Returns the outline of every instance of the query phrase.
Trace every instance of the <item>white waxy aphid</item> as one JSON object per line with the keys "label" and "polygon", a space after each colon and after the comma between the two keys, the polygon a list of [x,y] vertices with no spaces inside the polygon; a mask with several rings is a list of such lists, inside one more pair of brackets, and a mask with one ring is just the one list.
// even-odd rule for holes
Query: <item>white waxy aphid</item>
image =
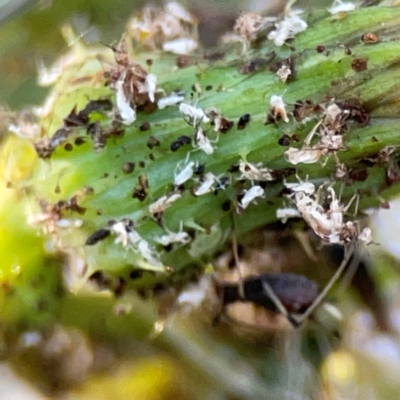
{"label": "white waxy aphid", "polygon": [[118,111],[121,118],[121,122],[126,125],[132,124],[136,119],[136,114],[135,110],[131,107],[130,103],[126,96],[123,86],[125,80],[121,79],[115,83],[116,97],[116,102]]}
{"label": "white waxy aphid", "polygon": [[152,103],[154,103],[155,99],[155,93],[157,89],[157,77],[155,74],[151,73],[150,73],[146,76],[144,86],[145,84],[145,90],[148,94],[149,98]]}
{"label": "white waxy aphid", "polygon": [[297,9],[298,10],[287,9],[283,18],[275,23],[275,30],[271,31],[268,36],[268,39],[273,41],[276,46],[280,47],[285,43],[287,39],[294,38],[296,34],[304,31],[308,26],[306,22],[298,16],[304,11]]}
{"label": "white waxy aphid", "polygon": [[159,243],[164,246],[168,246],[175,243],[185,244],[189,243],[191,239],[189,235],[185,232],[184,232],[182,228],[182,223],[178,232],[173,232],[166,229],[167,234],[162,236],[155,239],[156,242]]}
{"label": "white waxy aphid", "polygon": [[178,200],[182,197],[180,192],[173,192],[168,195],[163,196],[149,206],[149,211],[152,215],[163,212],[164,211],[171,206],[174,202]]}
{"label": "white waxy aphid", "polygon": [[134,234],[130,239],[130,235],[131,231],[126,225],[123,221],[120,221],[115,223],[111,225],[110,229],[112,233],[116,235],[116,238],[115,243],[118,244],[118,243],[122,243],[123,247],[127,247],[129,242],[131,242],[131,239],[135,240],[136,239],[140,240],[140,237],[136,238]]}
{"label": "white waxy aphid", "polygon": [[185,97],[184,94],[174,92],[169,95],[158,100],[157,105],[159,109],[163,109],[169,106],[174,106],[184,101]]}
{"label": "white waxy aphid", "polygon": [[302,216],[300,212],[296,209],[292,208],[278,208],[276,211],[276,217],[281,220],[283,224],[286,224],[287,220],[291,218],[299,218]]}
{"label": "white waxy aphid", "polygon": [[287,161],[294,165],[296,165],[300,163],[309,164],[315,163],[319,161],[322,155],[325,154],[323,150],[312,148],[308,148],[299,149],[291,147],[284,152],[284,156]]}
{"label": "white waxy aphid", "polygon": [[[175,172],[174,177],[174,184],[177,188],[183,184],[193,177],[195,164],[193,161],[189,161],[179,172]],[[179,165],[178,163],[177,168],[179,171]]]}
{"label": "white waxy aphid", "polygon": [[239,169],[242,174],[241,179],[245,178],[254,181],[272,181],[276,179],[273,174],[273,170],[265,167],[261,167],[259,163],[256,165],[240,159],[239,165]]}
{"label": "white waxy aphid", "polygon": [[149,263],[153,266],[162,266],[162,264],[157,257],[157,253],[151,247],[147,241],[143,239],[140,239],[137,243],[135,248],[133,249],[140,253],[141,256]]}
{"label": "white waxy aphid", "polygon": [[282,96],[274,95],[272,95],[270,101],[271,112],[274,117],[282,119],[284,122],[288,123],[289,121],[286,110],[284,101],[283,100]]}
{"label": "white waxy aphid", "polygon": [[293,192],[303,192],[307,195],[313,195],[315,192],[315,185],[307,180],[303,181],[296,175],[297,178],[299,182],[297,183],[292,183],[284,181],[284,185],[285,187]]}
{"label": "white waxy aphid", "polygon": [[170,52],[179,55],[188,55],[198,48],[198,41],[192,38],[187,37],[183,37],[173,40],[167,41],[162,44],[162,50]]}
{"label": "white waxy aphid", "polygon": [[179,110],[183,116],[188,117],[189,121],[193,126],[197,126],[197,124],[201,122],[206,123],[210,122],[209,118],[201,108],[193,106],[189,104],[182,102],[179,106]]}
{"label": "white waxy aphid", "polygon": [[336,134],[336,132],[330,129],[324,128],[322,128],[321,137],[320,142],[316,144],[315,148],[316,147],[322,150],[332,151],[331,152],[339,150],[343,148],[343,136],[340,134]]}
{"label": "white waxy aphid", "polygon": [[207,172],[203,178],[201,185],[193,192],[195,196],[200,196],[209,193],[215,189],[215,185],[218,181],[218,179],[213,173],[209,172]]}
{"label": "white waxy aphid", "polygon": [[242,209],[246,209],[252,201],[253,202],[256,198],[265,196],[264,195],[264,189],[260,186],[256,185],[252,187],[249,190],[245,191],[245,195],[243,197],[240,202],[240,206]]}
{"label": "white waxy aphid", "polygon": [[209,155],[213,154],[214,150],[214,148],[211,141],[210,140],[205,134],[201,126],[196,127],[195,136],[195,143],[198,149],[202,149],[201,150],[208,155]]}
{"label": "white waxy aphid", "polygon": [[284,64],[278,69],[277,74],[277,75],[281,81],[281,82],[286,83],[286,82],[288,78],[292,73],[292,71],[288,65]]}
{"label": "white waxy aphid", "polygon": [[355,10],[356,8],[355,4],[351,2],[343,2],[340,0],[334,0],[334,1],[331,7],[327,9],[330,14],[334,15],[339,13],[348,12]]}

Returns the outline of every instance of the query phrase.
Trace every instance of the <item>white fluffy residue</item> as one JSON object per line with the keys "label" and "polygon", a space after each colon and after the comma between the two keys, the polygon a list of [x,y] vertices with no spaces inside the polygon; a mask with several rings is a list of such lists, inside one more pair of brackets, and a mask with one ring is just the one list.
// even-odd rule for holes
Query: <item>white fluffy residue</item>
{"label": "white fluffy residue", "polygon": [[118,111],[120,115],[122,123],[126,125],[131,125],[136,119],[136,114],[135,110],[131,106],[129,101],[127,98],[123,87],[124,81],[121,79],[116,82],[115,86],[116,90],[116,100]]}
{"label": "white fluffy residue", "polygon": [[305,31],[308,26],[306,22],[298,16],[304,11],[297,9],[290,9],[287,13],[282,19],[275,23],[275,30],[271,31],[268,36],[268,39],[273,41],[275,45],[279,47],[283,45],[288,39],[294,38],[296,34]]}

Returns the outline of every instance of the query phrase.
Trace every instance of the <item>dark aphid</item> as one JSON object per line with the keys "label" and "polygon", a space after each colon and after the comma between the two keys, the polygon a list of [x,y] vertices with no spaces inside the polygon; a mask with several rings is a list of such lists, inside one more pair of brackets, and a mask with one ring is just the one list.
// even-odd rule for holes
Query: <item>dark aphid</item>
{"label": "dark aphid", "polygon": [[133,172],[135,168],[135,163],[131,162],[125,162],[122,166],[122,170],[125,174],[129,174]]}
{"label": "dark aphid", "polygon": [[175,140],[177,141],[172,142],[170,147],[171,151],[175,152],[176,151],[181,147],[180,141],[179,140]]}
{"label": "dark aphid", "polygon": [[146,161],[143,160],[139,161],[139,165],[141,168],[145,168],[146,166],[145,162]]}
{"label": "dark aphid", "polygon": [[73,149],[73,145],[70,143],[66,143],[64,146],[64,150],[67,151],[72,151]]}
{"label": "dark aphid", "polygon": [[250,121],[251,117],[249,113],[242,115],[239,119],[238,123],[237,124],[237,128],[240,130],[244,129]]}
{"label": "dark aphid", "polygon": [[194,170],[194,174],[196,175],[200,175],[204,174],[205,170],[205,164],[199,164]]}
{"label": "dark aphid", "polygon": [[316,51],[319,53],[323,53],[326,49],[326,47],[322,45],[320,45],[316,47]]}
{"label": "dark aphid", "polygon": [[85,244],[88,245],[94,245],[108,237],[110,234],[110,230],[108,229],[100,229],[96,231],[86,240]]}
{"label": "dark aphid", "polygon": [[81,137],[77,137],[79,138],[76,138],[74,142],[76,146],[80,146],[86,142],[87,141],[83,138]]}
{"label": "dark aphid", "polygon": [[171,151],[176,151],[181,147],[185,145],[191,144],[191,139],[189,136],[183,135],[176,140],[172,143],[170,147]]}
{"label": "dark aphid", "polygon": [[137,198],[140,201],[144,201],[147,195],[147,191],[142,188],[134,188],[134,190],[132,196],[133,198]]}
{"label": "dark aphid", "polygon": [[179,142],[180,140],[181,146],[182,146],[191,144],[191,140],[192,140],[189,136],[183,135],[178,138]]}
{"label": "dark aphid", "polygon": [[139,129],[141,130],[139,131],[145,132],[143,131],[148,131],[150,128],[150,123],[146,121],[141,124]]}
{"label": "dark aphid", "polygon": [[289,146],[290,144],[290,136],[286,134],[284,134],[279,138],[278,143],[281,146]]}

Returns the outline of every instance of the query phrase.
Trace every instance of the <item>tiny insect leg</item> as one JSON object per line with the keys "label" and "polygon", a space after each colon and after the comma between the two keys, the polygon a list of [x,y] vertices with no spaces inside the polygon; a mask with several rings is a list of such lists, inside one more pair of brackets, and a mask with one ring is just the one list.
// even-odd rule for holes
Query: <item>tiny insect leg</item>
{"label": "tiny insect leg", "polygon": [[308,134],[304,140],[303,144],[303,148],[306,147],[310,147],[312,139],[320,125],[322,124],[322,120],[320,120],[313,128]]}
{"label": "tiny insect leg", "polygon": [[331,279],[319,295],[307,310],[303,314],[298,317],[292,317],[296,322],[300,326],[313,312],[320,304],[324,299],[333,286],[337,281],[339,279],[351,258],[355,249],[355,245],[353,241],[345,250],[345,254],[341,264]]}

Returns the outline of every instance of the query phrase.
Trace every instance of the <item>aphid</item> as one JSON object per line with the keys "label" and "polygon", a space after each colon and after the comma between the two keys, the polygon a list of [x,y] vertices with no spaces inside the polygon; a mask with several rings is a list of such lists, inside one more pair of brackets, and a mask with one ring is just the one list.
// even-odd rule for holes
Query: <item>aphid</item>
{"label": "aphid", "polygon": [[144,175],[140,175],[139,178],[138,177],[140,187],[135,187],[132,196],[133,198],[137,198],[140,201],[144,201],[147,196],[147,191],[148,185],[146,185],[147,179],[142,177],[146,177]]}
{"label": "aphid", "polygon": [[122,242],[123,247],[127,247],[128,243],[135,244],[140,240],[139,234],[134,230],[133,226],[133,220],[125,219],[118,222],[114,221],[109,221],[110,232],[117,236],[115,242],[117,244]]}
{"label": "aphid", "polygon": [[245,193],[241,200],[240,199],[239,205],[242,210],[246,209],[250,204],[252,202],[257,198],[259,197],[263,197],[264,195],[264,190],[261,186],[255,185],[256,186],[252,186],[249,190],[245,190]]}
{"label": "aphid", "polygon": [[[293,148],[292,147],[285,151],[284,156],[287,161],[295,165],[299,163],[306,163],[308,164],[317,162],[320,160],[321,156],[327,154],[331,150],[338,150],[335,145],[339,145],[340,141],[336,142],[325,137],[323,142],[318,143],[311,148],[311,141],[320,126],[323,122],[323,120],[320,120],[309,133],[305,139],[303,145],[301,149]],[[327,135],[331,132],[330,131],[323,130],[323,134],[320,136]],[[331,149],[332,146],[335,149]]]}
{"label": "aphid", "polygon": [[141,175],[138,177],[139,187],[140,188],[134,188],[134,191],[131,197],[139,199],[139,201],[144,201],[147,195],[147,190],[149,187],[148,180],[146,175]]}
{"label": "aphid", "polygon": [[214,143],[219,140],[217,138],[215,141],[211,141],[206,135],[201,126],[197,126],[194,136],[195,137],[195,141],[197,148],[195,149],[201,149],[205,154],[209,155],[213,154],[214,150],[212,143]]}
{"label": "aphid", "polygon": [[323,53],[326,49],[326,47],[322,45],[320,45],[316,47],[316,51],[319,53]]}
{"label": "aphid", "polygon": [[135,163],[131,162],[125,162],[122,166],[122,170],[125,174],[129,174],[133,172],[135,168]]}
{"label": "aphid", "polygon": [[[181,170],[180,168],[180,163],[178,163],[176,169],[175,167],[174,179],[174,183],[175,187],[179,187],[180,186],[190,179],[191,179],[194,173],[195,164],[193,161],[189,161]],[[180,170],[178,173],[177,170]]]}
{"label": "aphid", "polygon": [[303,192],[307,195],[313,195],[315,192],[315,185],[307,180],[303,182],[297,174],[296,177],[297,178],[299,182],[298,183],[294,183],[284,182],[284,186],[291,191],[295,193],[296,192]]}
{"label": "aphid", "polygon": [[180,92],[172,92],[170,95],[162,98],[157,101],[157,105],[158,109],[163,109],[169,106],[173,106],[178,104],[184,101],[185,99],[184,93]]}
{"label": "aphid", "polygon": [[302,216],[300,212],[296,209],[292,208],[278,208],[276,211],[276,215],[277,219],[280,219],[283,224],[286,224],[287,220],[293,218],[301,218]]}
{"label": "aphid", "polygon": [[91,235],[89,237],[86,241],[85,244],[88,245],[94,245],[103,240],[107,238],[110,234],[111,233],[109,229],[100,229],[96,231]]}
{"label": "aphid", "polygon": [[181,224],[179,232],[173,232],[166,229],[167,234],[162,236],[155,239],[156,242],[166,247],[177,243],[185,245],[185,244],[189,243],[191,239],[188,233],[184,232],[182,229],[182,224]]}
{"label": "aphid", "polygon": [[194,173],[196,175],[203,175],[205,171],[205,164],[201,164],[199,165],[195,168]]}
{"label": "aphid", "polygon": [[130,102],[127,97],[125,93],[124,86],[125,73],[121,77],[115,84],[116,96],[116,103],[119,115],[121,118],[121,122],[126,125],[131,125],[136,119],[136,114],[135,110],[131,107]]}
{"label": "aphid", "polygon": [[213,107],[210,107],[205,110],[206,115],[210,118],[212,125],[214,125],[214,131],[218,133],[226,133],[233,127],[234,123],[234,122],[228,119],[221,114],[218,110]]}
{"label": "aphid", "polygon": [[142,123],[139,128],[141,132],[148,131],[150,128],[151,127],[149,122],[147,121],[146,121]]}
{"label": "aphid", "polygon": [[245,128],[250,121],[251,119],[251,115],[247,113],[243,115],[239,118],[237,125],[237,129],[241,130],[245,129]]}
{"label": "aphid", "polygon": [[290,81],[294,79],[296,75],[296,71],[295,67],[294,60],[291,56],[289,58],[282,62],[278,63],[278,65],[276,73],[281,81],[285,84],[288,80]]}
{"label": "aphid", "polygon": [[257,164],[252,164],[243,160],[239,160],[239,169],[242,174],[241,179],[245,178],[254,181],[272,181],[276,179],[274,171],[266,167],[262,168],[261,163]]}
{"label": "aphid", "polygon": [[289,135],[285,134],[284,134],[279,138],[278,143],[281,146],[289,146],[290,144],[291,139]]}
{"label": "aphid", "polygon": [[154,73],[150,73],[146,76],[144,86],[144,92],[149,94],[148,95],[150,100],[153,104],[155,101],[155,93],[157,90],[157,77]]}
{"label": "aphid", "polygon": [[198,126],[200,122],[205,123],[211,122],[209,118],[202,109],[183,102],[179,104],[179,110],[183,116],[188,118],[189,122],[189,124],[193,126]]}
{"label": "aphid", "polygon": [[301,163],[310,164],[318,162],[323,154],[326,154],[326,151],[321,150],[312,148],[306,149],[299,149],[290,147],[286,152],[285,150],[284,156],[287,161],[294,165]]}
{"label": "aphid", "polygon": [[162,213],[168,208],[176,201],[180,199],[182,197],[180,192],[173,192],[168,195],[163,196],[149,206],[149,210],[150,214],[154,216],[154,215]]}
{"label": "aphid", "polygon": [[191,143],[191,139],[189,136],[183,135],[173,142],[172,143],[170,147],[171,151],[176,151],[181,147],[185,145],[187,145]]}
{"label": "aphid", "polygon": [[209,172],[207,172],[203,178],[201,180],[201,184],[198,188],[193,191],[194,196],[200,196],[211,192],[214,191],[216,182],[218,181],[218,179],[213,173]]}
{"label": "aphid", "polygon": [[276,122],[282,120],[287,123],[289,122],[284,102],[282,96],[274,95],[272,95],[270,101],[270,113],[275,123]]}

